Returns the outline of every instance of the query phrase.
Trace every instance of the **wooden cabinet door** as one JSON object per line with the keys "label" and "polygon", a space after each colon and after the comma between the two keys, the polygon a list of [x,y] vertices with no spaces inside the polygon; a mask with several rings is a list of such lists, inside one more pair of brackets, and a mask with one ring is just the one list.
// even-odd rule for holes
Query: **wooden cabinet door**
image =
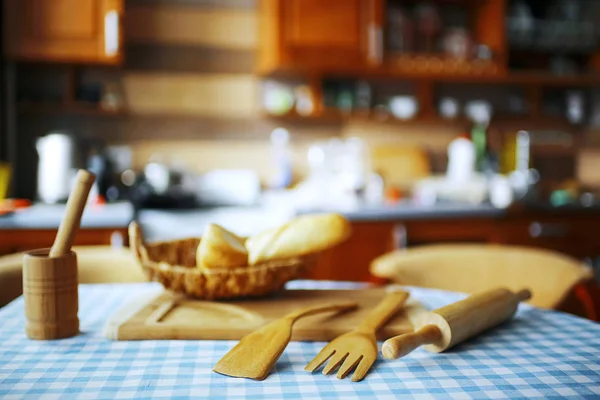
{"label": "wooden cabinet door", "polygon": [[307,278],[321,280],[335,280],[371,282],[379,282],[379,280],[370,275],[369,270],[370,263],[375,258],[398,248],[394,232],[396,225],[388,222],[352,222],[352,233],[349,239],[339,245],[325,251],[321,255],[317,264],[308,275]]}
{"label": "wooden cabinet door", "polygon": [[600,256],[600,242],[597,237],[597,228],[600,223],[600,219],[592,217],[566,217],[548,217],[511,220],[505,221],[503,225],[501,242],[505,244],[538,247],[561,252],[579,258],[595,257]]}
{"label": "wooden cabinet door", "polygon": [[[51,247],[56,235],[56,229],[0,229],[0,255]],[[79,246],[104,245],[113,245],[117,246],[116,242],[121,242],[125,247],[129,244],[127,227],[117,227],[113,228],[83,228],[79,230],[73,244]]]}
{"label": "wooden cabinet door", "polygon": [[382,48],[381,35],[381,28],[382,0],[282,0],[282,40],[284,51],[293,62],[297,62],[309,67],[319,66],[342,67],[350,67],[371,62],[375,63],[380,62]]}
{"label": "wooden cabinet door", "polygon": [[87,63],[117,63],[121,61],[122,40],[120,23],[124,0],[4,0],[6,52],[10,58],[39,61],[76,62]]}
{"label": "wooden cabinet door", "polygon": [[496,220],[492,218],[480,218],[458,219],[454,218],[446,219],[441,218],[439,219],[434,219],[414,220],[406,221],[404,225],[406,229],[406,245],[410,246],[446,243],[491,243],[498,242],[497,233],[496,234],[498,224]]}

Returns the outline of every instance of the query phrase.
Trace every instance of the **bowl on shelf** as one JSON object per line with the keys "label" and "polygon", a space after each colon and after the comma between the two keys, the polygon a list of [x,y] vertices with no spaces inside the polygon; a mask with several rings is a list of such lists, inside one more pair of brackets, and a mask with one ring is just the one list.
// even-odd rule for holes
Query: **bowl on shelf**
{"label": "bowl on shelf", "polygon": [[418,103],[416,99],[412,96],[395,96],[390,99],[389,104],[389,108],[392,115],[397,118],[403,120],[407,120],[411,119],[417,115],[418,109]]}

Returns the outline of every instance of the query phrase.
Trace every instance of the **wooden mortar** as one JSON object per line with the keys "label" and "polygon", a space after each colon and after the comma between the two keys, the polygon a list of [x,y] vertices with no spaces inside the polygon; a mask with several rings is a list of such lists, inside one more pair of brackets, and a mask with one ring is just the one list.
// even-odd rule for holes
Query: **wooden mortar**
{"label": "wooden mortar", "polygon": [[56,339],[70,337],[78,334],[79,330],[78,309],[78,277],[77,258],[75,253],[71,251],[72,242],[78,229],[91,187],[95,179],[94,175],[84,170],[79,170],[77,180],[72,192],[68,199],[65,216],[61,222],[55,241],[51,249],[41,249],[30,252],[23,257],[23,292],[25,304],[26,326],[26,334],[30,339],[43,340]]}
{"label": "wooden mortar", "polygon": [[38,340],[55,339],[70,337],[78,334],[79,330],[78,309],[78,274],[76,253],[72,252],[55,258],[49,258],[49,249],[39,249],[26,254],[23,261],[23,288],[25,304],[26,322],[26,333],[29,338]]}

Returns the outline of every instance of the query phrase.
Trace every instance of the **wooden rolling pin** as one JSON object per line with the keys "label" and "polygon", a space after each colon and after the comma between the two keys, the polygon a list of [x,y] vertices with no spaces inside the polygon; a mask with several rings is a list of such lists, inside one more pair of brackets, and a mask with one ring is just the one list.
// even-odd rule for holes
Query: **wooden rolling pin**
{"label": "wooden rolling pin", "polygon": [[76,177],[76,183],[68,199],[66,207],[66,213],[61,222],[53,245],[49,253],[50,258],[58,257],[69,253],[76,233],[79,228],[82,215],[85,208],[90,190],[95,180],[95,175],[85,170],[79,170]]}
{"label": "wooden rolling pin", "polygon": [[415,332],[393,337],[384,342],[382,349],[383,356],[388,359],[396,359],[408,354],[418,347],[424,345],[426,350],[433,352],[441,352],[509,319],[514,315],[518,307],[519,302],[529,299],[531,295],[530,291],[525,289],[520,291],[516,294],[505,288],[500,288],[473,295],[463,300],[438,309],[423,316],[420,320],[415,322]]}

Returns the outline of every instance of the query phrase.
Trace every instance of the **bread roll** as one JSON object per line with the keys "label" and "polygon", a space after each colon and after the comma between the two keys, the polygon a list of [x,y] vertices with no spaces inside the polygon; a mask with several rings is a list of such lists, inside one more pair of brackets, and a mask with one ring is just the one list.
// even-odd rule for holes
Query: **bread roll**
{"label": "bread roll", "polygon": [[249,238],[246,242],[246,248],[248,249],[250,266],[271,260],[291,258],[318,252],[331,247],[347,239],[352,231],[349,221],[339,214],[317,214],[298,217],[279,227],[267,230]]}
{"label": "bread roll", "polygon": [[232,268],[244,266],[248,265],[248,253],[244,245],[244,241],[233,233],[216,224],[209,224],[205,232],[200,241],[196,254],[197,267],[203,269],[226,268]]}

